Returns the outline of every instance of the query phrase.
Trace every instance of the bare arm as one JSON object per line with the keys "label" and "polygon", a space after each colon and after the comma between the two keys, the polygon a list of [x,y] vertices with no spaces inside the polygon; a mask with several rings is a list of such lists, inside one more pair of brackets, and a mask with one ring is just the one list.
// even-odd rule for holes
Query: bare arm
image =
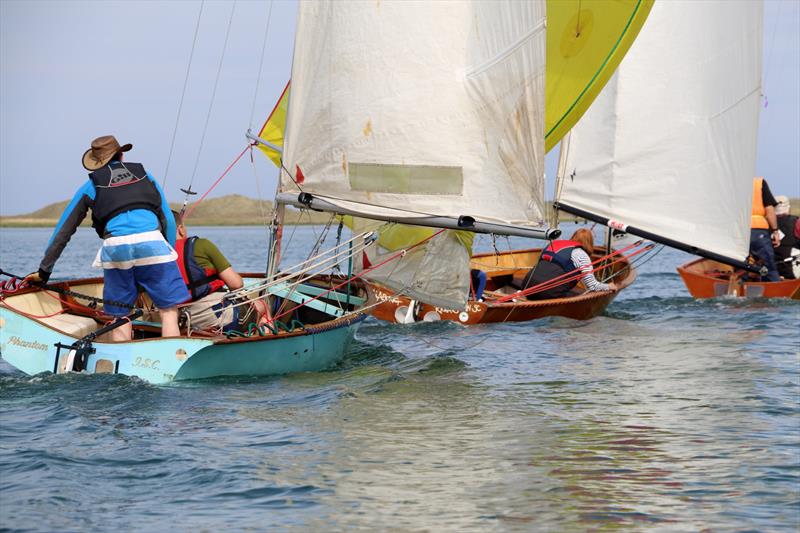
{"label": "bare arm", "polygon": [[771,237],[773,243],[773,247],[778,247],[780,244],[780,239],[778,234],[772,232],[772,229],[777,229],[778,227],[777,215],[776,215],[774,206],[770,205],[765,207],[765,215],[770,229]]}
{"label": "bare arm", "polygon": [[243,287],[243,281],[241,277],[232,267],[228,267],[228,268],[217,274],[225,283],[228,288],[232,290],[236,290]]}

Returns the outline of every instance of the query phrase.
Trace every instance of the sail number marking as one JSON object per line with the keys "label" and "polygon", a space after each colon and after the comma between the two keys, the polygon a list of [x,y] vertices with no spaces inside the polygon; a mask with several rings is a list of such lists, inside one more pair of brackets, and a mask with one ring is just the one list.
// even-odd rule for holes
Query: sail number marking
{"label": "sail number marking", "polygon": [[136,357],[132,365],[132,366],[136,367],[152,369],[153,370],[157,370],[159,363],[160,365],[160,360],[156,359],[144,358],[140,357]]}

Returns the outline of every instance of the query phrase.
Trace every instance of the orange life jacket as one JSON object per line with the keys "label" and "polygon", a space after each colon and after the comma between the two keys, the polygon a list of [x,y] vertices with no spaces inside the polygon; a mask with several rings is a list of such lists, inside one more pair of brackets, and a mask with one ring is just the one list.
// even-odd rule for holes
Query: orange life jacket
{"label": "orange life jacket", "polygon": [[751,229],[769,229],[769,225],[765,215],[766,215],[766,210],[763,201],[763,195],[762,191],[763,181],[763,177],[756,177],[753,181],[753,193],[751,219]]}

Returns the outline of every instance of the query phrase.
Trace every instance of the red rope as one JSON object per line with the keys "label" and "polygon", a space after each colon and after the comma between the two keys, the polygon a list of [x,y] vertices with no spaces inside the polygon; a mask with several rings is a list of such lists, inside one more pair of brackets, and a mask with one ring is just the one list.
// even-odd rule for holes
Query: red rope
{"label": "red rope", "polygon": [[64,308],[52,314],[46,315],[37,315],[25,312],[9,304],[6,297],[0,297],[0,301],[2,301],[3,305],[16,312],[24,316],[31,318],[37,318],[39,319],[48,318],[67,312]]}
{"label": "red rope", "polygon": [[[579,270],[578,274],[572,274],[575,271],[567,272],[555,278],[502,297],[496,300],[497,303],[502,303],[531,294],[555,287],[562,284],[568,283],[581,277],[586,274]],[[617,256],[632,248],[640,245],[642,241],[637,241],[632,244],[605,256],[593,261],[590,265],[595,265],[612,257]],[[594,268],[591,272],[594,273],[615,263]],[[637,254],[632,254],[626,257],[632,257]]]}
{"label": "red rope", "polygon": [[197,202],[193,203],[188,212],[184,215],[184,219],[188,219],[191,215],[194,210],[206,197],[221,181],[229,172],[233,167],[241,158],[247,151],[252,149],[252,144],[248,144],[229,166],[226,169],[218,179],[212,185],[201,197]]}
{"label": "red rope", "polygon": [[[579,273],[571,275],[568,279],[553,283],[553,280],[549,280],[533,287],[526,289],[525,295],[540,292],[571,281],[579,279],[586,274],[581,271],[577,272]],[[652,248],[653,246],[649,245],[628,255],[625,255],[605,265],[599,267],[592,270],[592,273],[602,270],[622,262]]]}

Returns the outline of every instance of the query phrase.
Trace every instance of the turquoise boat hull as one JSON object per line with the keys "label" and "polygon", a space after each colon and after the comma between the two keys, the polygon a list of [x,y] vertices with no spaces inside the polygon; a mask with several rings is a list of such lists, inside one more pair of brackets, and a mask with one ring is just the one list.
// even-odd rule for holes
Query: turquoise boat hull
{"label": "turquoise boat hull", "polygon": [[[192,380],[226,376],[263,376],[326,370],[343,358],[359,324],[367,316],[362,313],[354,313],[315,324],[309,324],[292,332],[284,332],[273,335],[248,337],[200,336],[163,338],[157,337],[122,342],[94,341],[91,346],[95,351],[87,356],[85,373],[116,373],[137,377],[154,384],[163,384],[178,380]],[[46,372],[59,372],[69,354],[69,347],[87,333],[99,327],[92,318],[67,316],[70,321],[85,322],[83,331],[70,333],[58,327],[58,317],[51,319],[15,307],[15,301],[30,304],[33,294],[29,293],[27,300],[8,296],[0,305],[0,356],[14,367],[30,375]]]}

